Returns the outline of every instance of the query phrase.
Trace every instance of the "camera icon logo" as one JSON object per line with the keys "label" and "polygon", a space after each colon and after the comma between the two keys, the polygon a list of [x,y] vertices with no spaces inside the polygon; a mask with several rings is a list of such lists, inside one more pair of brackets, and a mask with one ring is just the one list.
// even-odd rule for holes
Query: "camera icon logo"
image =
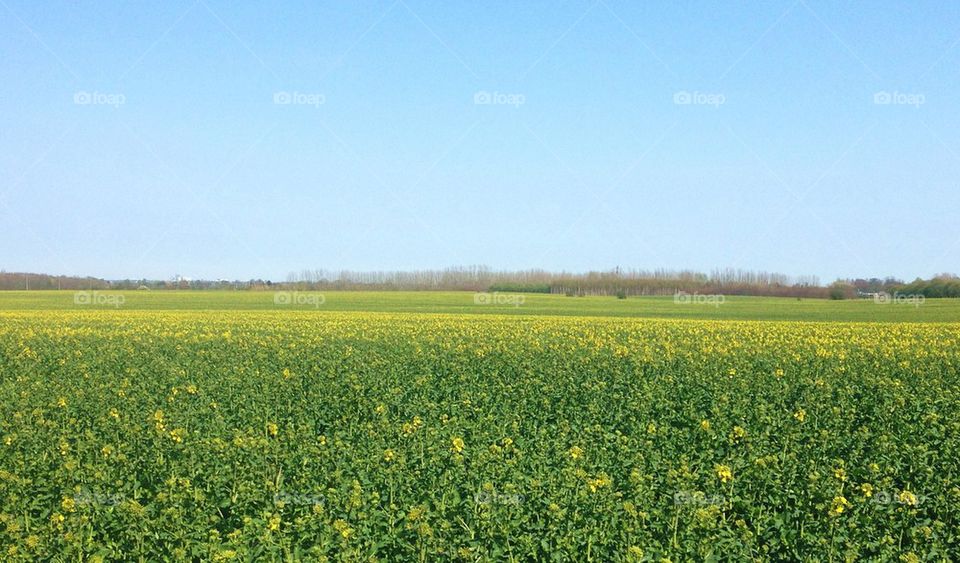
{"label": "camera icon logo", "polygon": [[874,299],[875,303],[880,304],[886,304],[890,303],[892,298],[890,294],[886,292],[880,292],[874,295]]}
{"label": "camera icon logo", "polygon": [[84,91],[79,91],[74,94],[73,99],[74,103],[78,105],[89,105],[92,101],[92,96],[90,92]]}
{"label": "camera icon logo", "polygon": [[893,102],[893,97],[891,93],[886,91],[879,91],[874,94],[873,98],[875,105],[889,105]]}

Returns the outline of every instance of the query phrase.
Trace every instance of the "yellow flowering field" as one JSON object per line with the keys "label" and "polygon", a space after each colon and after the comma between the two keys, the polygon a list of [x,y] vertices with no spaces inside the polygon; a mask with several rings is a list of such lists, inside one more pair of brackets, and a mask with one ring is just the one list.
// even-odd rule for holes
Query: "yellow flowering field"
{"label": "yellow flowering field", "polygon": [[123,311],[0,312],[0,549],[4,560],[430,560],[684,561],[717,558],[778,561],[795,559],[948,561],[960,554],[960,325],[823,323],[370,313]]}

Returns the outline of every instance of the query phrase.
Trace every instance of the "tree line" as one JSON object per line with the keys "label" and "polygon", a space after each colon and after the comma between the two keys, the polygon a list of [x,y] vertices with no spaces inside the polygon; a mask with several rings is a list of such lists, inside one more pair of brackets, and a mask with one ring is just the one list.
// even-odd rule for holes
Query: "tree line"
{"label": "tree line", "polygon": [[945,297],[960,297],[960,278],[953,274],[940,274],[928,280],[918,278],[910,284],[895,278],[864,278],[840,280],[825,286],[814,276],[791,277],[783,274],[739,269],[719,269],[706,273],[689,270],[669,270],[615,269],[581,273],[548,271],[539,269],[509,271],[480,266],[469,266],[432,270],[398,271],[309,270],[289,274],[283,283],[260,279],[240,280],[189,280],[176,276],[170,280],[107,280],[97,278],[0,271],[0,290],[79,290],[83,289],[152,290],[291,290],[314,291],[332,290],[431,291],[488,291],[545,293],[575,296],[650,296],[686,293],[844,299],[864,298],[881,293],[920,295],[930,298]]}
{"label": "tree line", "polygon": [[871,297],[879,294],[916,296],[921,295],[928,298],[953,298],[960,297],[960,277],[954,274],[941,273],[928,280],[919,278],[909,283],[890,277],[883,279],[876,278],[839,280],[830,285],[828,296],[832,299],[848,299],[861,297]]}
{"label": "tree line", "polygon": [[42,274],[0,271],[0,290],[54,290],[107,289],[111,287],[111,283],[105,280],[91,277],[57,276]]}
{"label": "tree line", "polygon": [[390,271],[308,270],[290,274],[284,285],[303,290],[444,290],[526,292],[577,295],[608,295],[629,296],[652,295],[672,295],[678,292],[721,293],[732,295],[758,295],[812,297],[827,297],[827,291],[814,275],[795,278],[782,274],[734,269],[716,270],[708,274],[689,270],[673,270],[663,269],[649,270],[616,268],[608,271],[593,271],[584,273],[552,272],[537,269],[513,271],[494,270],[483,266],[472,266],[434,270],[424,270],[405,272]]}

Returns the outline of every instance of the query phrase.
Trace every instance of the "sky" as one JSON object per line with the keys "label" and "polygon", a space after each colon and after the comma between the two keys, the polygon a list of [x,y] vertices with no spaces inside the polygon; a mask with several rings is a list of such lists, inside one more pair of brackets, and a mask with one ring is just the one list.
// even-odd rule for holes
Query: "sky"
{"label": "sky", "polygon": [[496,269],[599,270],[740,268],[833,278],[894,276],[910,280],[960,268],[960,4],[926,1],[853,3],[810,0],[753,2],[635,2],[616,0],[489,2],[426,0],[248,3],[207,0],[143,2],[0,0],[0,269],[111,278],[282,279],[304,269],[407,270],[483,264]]}

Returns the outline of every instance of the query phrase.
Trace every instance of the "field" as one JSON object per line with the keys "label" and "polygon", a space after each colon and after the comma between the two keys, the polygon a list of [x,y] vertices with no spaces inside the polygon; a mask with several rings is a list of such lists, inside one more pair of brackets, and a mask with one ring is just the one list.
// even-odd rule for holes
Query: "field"
{"label": "field", "polygon": [[141,310],[273,311],[279,313],[297,311],[322,313],[327,312],[379,312],[571,316],[712,319],[719,320],[769,320],[879,322],[960,322],[960,299],[926,299],[921,303],[891,301],[882,303],[867,299],[840,301],[809,299],[750,297],[723,297],[721,301],[697,303],[693,296],[686,302],[676,302],[674,297],[633,297],[622,300],[611,297],[571,297],[542,294],[502,294],[458,292],[283,292],[261,291],[96,291],[92,292],[52,291],[0,291],[0,310],[114,310],[119,312]]}
{"label": "field", "polygon": [[0,294],[0,551],[6,561],[61,557],[66,560],[591,560],[953,560],[960,551],[960,328],[956,302],[931,300],[921,305],[730,298],[718,306],[674,303],[672,298],[627,299],[526,296],[521,305],[475,303],[472,294],[328,294],[318,307],[290,295],[275,303],[273,293],[128,293],[122,303],[75,300],[73,293]]}

